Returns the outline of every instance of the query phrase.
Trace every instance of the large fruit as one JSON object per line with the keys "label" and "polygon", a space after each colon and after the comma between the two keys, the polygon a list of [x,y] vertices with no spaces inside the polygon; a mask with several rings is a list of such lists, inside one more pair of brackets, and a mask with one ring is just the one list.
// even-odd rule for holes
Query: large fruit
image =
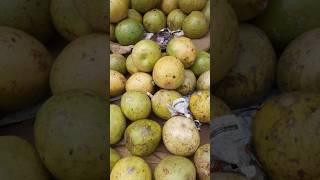
{"label": "large fruit", "polygon": [[205,36],[209,30],[209,23],[206,19],[205,15],[200,11],[193,11],[185,18],[183,22],[182,29],[183,30],[186,37],[193,39],[199,39]]}
{"label": "large fruit", "polygon": [[219,98],[215,96],[213,96],[213,104],[212,113],[213,117],[212,120],[221,116],[228,115],[232,114],[230,107],[222,100]]}
{"label": "large fruit", "polygon": [[[240,27],[240,39],[238,59],[237,62],[226,77],[217,84],[215,88],[215,95],[222,99],[232,108],[239,108],[253,105],[260,102],[272,88],[275,77],[276,61],[276,55],[269,39],[262,31],[254,26],[247,24],[242,24]],[[292,62],[291,57],[289,62]],[[285,71],[288,71],[287,66]]]}
{"label": "large fruit", "polygon": [[140,12],[141,13],[145,13],[150,10],[154,8],[155,8],[157,1],[158,0],[131,0],[131,4],[132,8]]}
{"label": "large fruit", "polygon": [[118,42],[122,45],[131,45],[135,44],[143,38],[144,30],[143,25],[139,22],[133,19],[126,19],[117,24],[117,25],[115,29],[115,35]]}
{"label": "large fruit", "polygon": [[167,25],[168,27],[171,31],[178,30],[182,29],[183,22],[186,17],[186,16],[180,9],[176,9],[172,11],[168,14],[167,19]]}
{"label": "large fruit", "polygon": [[110,158],[110,171],[112,170],[115,165],[121,158],[118,152],[112,148],[110,148],[110,154],[109,152],[110,156],[109,154]]}
{"label": "large fruit", "polygon": [[154,173],[155,179],[156,180],[187,180],[185,179],[192,180],[196,180],[196,170],[194,164],[188,159],[184,157],[170,155],[161,160],[159,164],[157,165]]}
{"label": "large fruit", "polygon": [[166,27],[166,17],[164,13],[161,10],[155,9],[152,10],[147,12],[143,17],[143,24],[145,28],[148,32],[157,33],[162,29]]}
{"label": "large fruit", "polygon": [[174,116],[165,122],[162,133],[162,138],[165,146],[168,150],[170,152],[173,154],[181,156],[189,156],[195,153],[195,152],[198,148],[200,144],[200,137],[199,132],[193,120],[187,118],[182,116]]}
{"label": "large fruit", "polygon": [[319,120],[320,114],[320,96],[317,94],[311,94],[295,92],[281,95],[273,98],[264,103],[261,110],[257,112],[253,125],[253,140],[257,155],[265,171],[267,172],[271,179],[289,179],[293,180],[310,179],[317,179],[320,175],[320,168],[318,165],[320,158],[318,154],[320,150],[318,143],[320,141],[319,130],[320,124]]}
{"label": "large fruit", "polygon": [[160,125],[156,122],[152,120],[147,119],[143,119],[134,122],[128,126],[125,132],[125,140],[126,146],[129,151],[132,155],[143,156],[147,156],[154,152],[155,150],[158,146],[161,139],[161,129]]}
{"label": "large fruit", "polygon": [[35,144],[38,151],[43,162],[52,174],[58,179],[74,179],[83,180],[92,179],[103,180],[107,175],[107,153],[106,149],[107,135],[107,102],[102,98],[96,96],[90,93],[80,92],[69,92],[63,94],[51,97],[41,108],[36,117],[34,128]]}
{"label": "large fruit", "polygon": [[201,10],[205,7],[206,3],[206,0],[196,0],[198,1],[192,0],[178,0],[178,4],[180,9],[184,12],[188,14],[192,12],[193,11],[197,11]]}
{"label": "large fruit", "polygon": [[283,92],[292,91],[299,91],[320,92],[320,60],[319,62],[320,55],[319,51],[320,43],[320,29],[318,28],[311,31],[305,33],[296,39],[289,45],[281,56],[278,64],[277,81],[279,87]]}
{"label": "large fruit", "polygon": [[30,143],[18,137],[12,136],[0,136],[0,150],[1,148],[0,159],[1,162],[0,167],[0,179],[7,180],[16,180],[20,179],[29,180],[49,180],[49,175],[42,164],[40,159],[36,151]]}
{"label": "large fruit", "polygon": [[196,76],[200,76],[203,73],[209,70],[210,70],[210,54],[205,51],[200,51],[197,53],[197,57],[194,63],[190,68]]}
{"label": "large fruit", "polygon": [[128,16],[128,4],[127,0],[110,0],[110,22],[113,23],[117,23],[124,19]]}
{"label": "large fruit", "polygon": [[164,56],[155,64],[152,75],[155,83],[158,86],[165,89],[175,89],[179,87],[182,84],[184,80],[184,67],[182,63],[176,58],[172,56]]}
{"label": "large fruit", "polygon": [[146,93],[138,91],[127,91],[121,98],[121,108],[124,114],[129,120],[134,121],[141,119],[147,118],[149,115],[151,111],[151,102],[149,98],[146,94]]}
{"label": "large fruit", "polygon": [[265,11],[261,15],[256,18],[255,22],[270,38],[276,48],[280,50],[286,47],[288,43],[294,39],[301,34],[312,29],[320,26],[320,13],[318,8],[320,5],[320,1],[310,0],[303,0],[305,1],[297,0],[269,0],[268,5]]}
{"label": "large fruit", "polygon": [[236,0],[229,0],[227,1],[231,4],[235,11],[239,20],[242,21],[244,21],[252,19],[265,10],[266,6],[267,8],[268,1],[272,1],[270,0],[240,0],[242,1]]}
{"label": "large fruit", "polygon": [[69,44],[64,49],[60,54],[55,61],[51,71],[50,80],[51,89],[53,92],[53,94],[58,94],[70,90],[85,89],[90,90],[101,96],[106,96],[107,82],[106,77],[107,79],[106,73],[107,45],[108,39],[107,35],[101,34],[91,34],[77,39]]}
{"label": "large fruit", "polygon": [[196,86],[196,81],[197,81],[195,76],[193,72],[191,70],[187,69],[184,72],[184,79],[183,83],[178,87],[180,88],[177,88],[177,91],[183,95],[187,95],[193,92]]}
{"label": "large fruit", "polygon": [[233,173],[219,172],[215,172],[213,173],[212,174],[212,179],[217,180],[247,180],[247,178],[239,174]]}
{"label": "large fruit", "polygon": [[200,75],[196,83],[197,90],[210,90],[210,71],[211,70],[207,71]]}
{"label": "large fruit", "polygon": [[197,91],[192,94],[190,98],[190,105],[189,103],[190,110],[195,118],[201,122],[205,123],[209,123],[210,121],[210,92],[207,90],[200,90],[202,91]]}
{"label": "large fruit", "polygon": [[124,75],[126,74],[126,59],[123,55],[119,54],[110,54],[110,69],[117,71]]}
{"label": "large fruit", "polygon": [[139,91],[147,93],[147,92],[152,93],[153,93],[154,87],[154,85],[152,77],[150,74],[142,72],[138,72],[133,74],[129,77],[129,78],[126,83],[126,91]]}
{"label": "large fruit", "polygon": [[167,15],[174,10],[178,8],[178,1],[180,0],[162,0],[161,3],[161,10]]}
{"label": "large fruit", "polygon": [[115,144],[121,140],[125,131],[126,127],[126,120],[119,106],[115,104],[110,104],[110,144]]}
{"label": "large fruit", "polygon": [[111,172],[110,176],[110,180],[152,180],[152,175],[151,170],[149,166],[142,158],[135,156],[130,156],[122,159],[118,161]]}
{"label": "large fruit", "polygon": [[121,95],[125,90],[126,78],[122,74],[117,71],[113,70],[110,70],[110,86],[109,95],[112,97]]}
{"label": "large fruit", "polygon": [[9,111],[20,109],[30,105],[44,96],[49,91],[49,76],[52,63],[52,59],[50,54],[46,48],[37,40],[29,35],[19,30],[6,27],[0,27],[0,54],[1,58],[0,65],[0,110],[11,110]]}
{"label": "large fruit", "polygon": [[210,144],[205,144],[201,146],[200,146],[196,152],[194,156],[194,161],[200,180],[210,180]]}
{"label": "large fruit", "polygon": [[171,40],[170,40],[167,46],[166,51],[169,56],[174,56],[180,60],[183,64],[185,68],[192,66],[196,59],[197,53],[196,47],[190,39],[186,37],[178,37]]}
{"label": "large fruit", "polygon": [[224,0],[213,0],[213,5],[214,3],[212,15],[213,21],[214,22],[211,27],[212,31],[211,33],[214,34],[213,39],[212,45],[213,53],[215,56],[215,60],[212,64],[213,69],[213,82],[214,84],[220,81],[230,71],[232,67],[236,62],[236,57],[238,48],[239,34],[239,27],[236,15],[231,6]]}

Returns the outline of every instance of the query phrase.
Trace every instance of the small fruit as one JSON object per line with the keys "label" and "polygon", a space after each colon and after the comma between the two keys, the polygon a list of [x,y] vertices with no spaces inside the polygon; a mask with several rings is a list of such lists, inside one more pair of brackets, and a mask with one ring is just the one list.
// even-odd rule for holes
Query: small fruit
{"label": "small fruit", "polygon": [[120,73],[116,71],[112,70],[110,70],[110,96],[112,97],[120,95],[125,91],[126,78]]}
{"label": "small fruit", "polygon": [[205,72],[209,70],[210,70],[210,54],[204,51],[200,51],[197,53],[197,57],[194,63],[190,68],[196,76],[199,76]]}
{"label": "small fruit", "polygon": [[201,90],[203,91],[197,91],[192,94],[190,98],[190,106],[189,104],[190,110],[195,118],[201,122],[206,123],[210,123],[210,93],[209,91],[205,91]]}
{"label": "small fruit", "polygon": [[200,178],[200,180],[210,180],[210,144],[203,144],[205,145],[200,146],[196,152],[194,156],[194,161],[197,171],[198,174]]}
{"label": "small fruit", "polygon": [[111,54],[110,57],[110,69],[117,71],[124,75],[126,74],[126,59],[123,55],[119,54]]}
{"label": "small fruit", "polygon": [[118,152],[112,148],[110,148],[110,156],[109,154],[110,158],[110,171],[112,171],[112,170],[115,165],[120,159],[121,158]]}
{"label": "small fruit", "polygon": [[196,59],[197,55],[197,51],[195,46],[189,38],[185,37],[177,37],[179,38],[174,38],[171,40],[169,42],[167,46],[166,51],[169,56],[174,56],[180,60],[183,64],[185,68],[192,66]]}
{"label": "small fruit", "polygon": [[142,72],[139,72],[132,74],[129,78],[126,83],[126,91],[139,91],[147,93],[147,92],[152,93],[153,93],[154,85],[152,77],[150,74]]}
{"label": "small fruit", "polygon": [[206,19],[205,15],[200,11],[193,11],[185,18],[183,22],[182,29],[184,32],[186,37],[193,39],[199,39],[205,36],[209,30],[209,23]]}
{"label": "small fruit", "polygon": [[117,24],[117,25],[115,29],[115,35],[118,42],[122,45],[132,45],[136,43],[142,39],[143,38],[144,30],[143,25],[139,22],[135,20],[131,19],[126,19]]}
{"label": "small fruit", "polygon": [[125,131],[126,125],[126,120],[119,106],[114,104],[111,104],[110,107],[110,145],[115,144],[121,140]]}
{"label": "small fruit", "polygon": [[197,85],[197,90],[210,90],[210,70],[205,72],[198,78],[196,85]]}
{"label": "small fruit", "polygon": [[175,30],[179,30],[182,29],[183,22],[186,17],[186,16],[180,9],[176,9],[172,11],[171,11],[168,16],[167,19],[167,24],[169,29],[173,31]]}
{"label": "small fruit", "polygon": [[161,10],[155,9],[152,10],[147,12],[143,17],[143,24],[145,28],[148,32],[157,33],[162,29],[166,27],[166,17],[164,13]]}
{"label": "small fruit", "polygon": [[184,80],[182,84],[177,90],[177,91],[183,95],[187,95],[193,92],[196,86],[196,81],[197,81],[195,76],[193,72],[191,70],[187,69],[184,72]]}
{"label": "small fruit", "polygon": [[134,64],[132,59],[132,55],[130,54],[127,58],[126,63],[126,67],[127,71],[131,74],[133,74],[137,72],[138,72],[138,70]]}
{"label": "small fruit", "polygon": [[129,91],[125,93],[124,93],[122,97],[121,98],[121,107],[122,111],[127,118],[132,121],[135,121],[140,119],[144,119],[148,117],[151,111],[151,102],[149,98],[145,93],[138,91]]}

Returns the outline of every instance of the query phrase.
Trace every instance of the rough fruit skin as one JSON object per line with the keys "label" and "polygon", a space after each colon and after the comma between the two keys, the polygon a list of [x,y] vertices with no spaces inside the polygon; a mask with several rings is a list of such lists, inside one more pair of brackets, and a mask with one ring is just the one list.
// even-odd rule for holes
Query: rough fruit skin
{"label": "rough fruit skin", "polygon": [[143,25],[139,22],[135,20],[131,19],[126,19],[117,24],[117,25],[115,29],[115,35],[118,42],[122,45],[131,45],[135,44],[140,41],[143,37],[144,31]]}
{"label": "rough fruit skin", "polygon": [[215,180],[246,180],[247,178],[239,174],[233,173],[218,172],[214,172],[213,174],[212,172],[212,178]]}
{"label": "rough fruit skin", "polygon": [[110,70],[110,88],[109,93],[111,97],[117,96],[122,94],[125,90],[126,78],[120,73],[116,71],[112,70]]}
{"label": "rough fruit skin", "polygon": [[185,179],[192,180],[196,180],[196,170],[194,164],[188,159],[184,157],[178,156],[170,155],[161,160],[159,164],[157,166],[154,173],[155,179],[156,180],[187,180]]}
{"label": "rough fruit skin", "polygon": [[49,92],[49,76],[52,65],[52,57],[48,51],[39,41],[27,34],[19,30],[7,27],[0,27],[0,54],[1,58],[0,65],[0,76],[1,74],[0,83],[0,111],[14,111],[29,106],[44,97]]}
{"label": "rough fruit skin", "polygon": [[162,132],[162,137],[164,144],[168,151],[175,155],[184,156],[189,156],[195,153],[200,144],[200,137],[198,129],[196,127],[194,122],[190,119],[186,118],[182,116],[174,116],[165,122]]}
{"label": "rough fruit skin", "polygon": [[110,159],[110,171],[112,170],[115,165],[121,158],[118,152],[112,148],[110,148],[110,155],[109,153]]}
{"label": "rough fruit skin", "polygon": [[121,98],[121,107],[122,111],[127,118],[132,121],[135,121],[140,119],[144,119],[148,117],[151,111],[151,102],[149,98],[145,93],[138,91],[129,91],[125,93],[124,93],[122,97]]}
{"label": "rough fruit skin", "polygon": [[254,18],[265,10],[267,6],[269,1],[272,1],[270,0],[244,0],[240,1],[236,0],[228,0],[228,1],[234,9],[236,13],[239,20],[242,21],[246,21]]}
{"label": "rough fruit skin", "polygon": [[154,89],[154,85],[152,77],[150,74],[142,72],[139,72],[132,74],[128,79],[126,83],[126,91],[139,91],[147,93],[148,92],[152,94]]}
{"label": "rough fruit skin", "polygon": [[184,82],[179,86],[180,87],[176,90],[183,95],[187,95],[191,93],[195,90],[196,85],[196,81],[197,81],[195,76],[194,74],[191,70],[187,69],[184,72]]}
{"label": "rough fruit skin", "polygon": [[174,10],[178,8],[178,1],[180,0],[162,0],[161,4],[160,7],[161,5],[161,10],[167,15]]}
{"label": "rough fruit skin", "polygon": [[209,30],[209,23],[206,19],[205,15],[200,11],[193,11],[185,18],[183,22],[182,29],[184,32],[186,37],[188,37],[192,39],[199,39],[205,36]]}
{"label": "rough fruit skin", "polygon": [[184,67],[182,63],[176,58],[172,56],[165,56],[160,59],[159,59],[155,65],[152,73],[153,79],[156,85],[164,89],[176,89],[183,83],[184,79]]}
{"label": "rough fruit skin", "polygon": [[74,179],[83,180],[92,179],[103,180],[107,175],[107,155],[106,151],[107,133],[108,133],[107,126],[107,102],[102,98],[86,92],[78,91],[74,91],[51,97],[40,109],[36,116],[34,128],[35,144],[42,161],[51,173],[58,179]]}
{"label": "rough fruit skin", "polygon": [[128,12],[128,18],[133,19],[141,23],[143,22],[143,18],[141,14],[137,11],[134,9],[129,9]]}
{"label": "rough fruit skin", "polygon": [[182,29],[183,22],[186,17],[186,16],[180,9],[176,9],[172,11],[168,14],[167,19],[167,25],[169,29],[173,31],[173,30],[177,30]]}
{"label": "rough fruit skin", "polygon": [[110,145],[115,144],[121,140],[125,131],[126,127],[126,121],[125,117],[122,112],[120,107],[119,106],[114,104],[110,104]]}
{"label": "rough fruit skin", "polygon": [[232,114],[232,112],[230,108],[224,101],[219,98],[215,96],[213,96],[213,104],[212,113],[213,117],[212,120],[221,116],[228,115]]}
{"label": "rough fruit skin", "polygon": [[160,142],[161,138],[161,129],[160,125],[156,122],[152,120],[147,119],[143,119],[134,122],[128,126],[125,132],[125,141],[127,149],[129,150],[132,155],[143,156],[147,156],[154,152],[155,150],[158,146]]}
{"label": "rough fruit skin", "polygon": [[110,180],[152,180],[152,175],[151,170],[149,166],[142,158],[135,156],[130,156],[122,159],[118,161],[111,172],[110,176]]}
{"label": "rough fruit skin", "polygon": [[145,13],[150,10],[154,8],[155,8],[156,4],[156,0],[131,0],[131,4],[132,8],[136,10],[141,13]]}
{"label": "rough fruit skin", "polygon": [[281,56],[279,60],[277,72],[277,83],[282,92],[298,91],[315,92],[320,93],[320,64],[319,60],[320,56],[318,49],[320,46],[320,29],[318,28],[303,34],[290,43]]}
{"label": "rough fruit skin", "polygon": [[171,114],[168,108],[168,105],[171,105],[173,102],[175,100],[182,97],[177,91],[171,90],[167,90],[161,89],[154,94],[151,100],[153,113],[157,116],[164,120],[167,120],[171,118]]}
{"label": "rough fruit skin", "polygon": [[166,17],[164,13],[161,10],[155,9],[152,10],[147,12],[143,17],[143,24],[145,28],[148,32],[157,33],[162,29],[166,27]]}
{"label": "rough fruit skin", "polygon": [[130,54],[127,58],[126,63],[126,67],[127,71],[131,74],[133,74],[139,71],[138,70],[136,67],[133,62],[132,55]]}
{"label": "rough fruit skin", "polygon": [[128,2],[127,4],[126,0],[110,0],[110,22],[113,23],[117,23],[124,19],[128,16]]}
{"label": "rough fruit skin", "polygon": [[210,70],[205,72],[198,78],[198,79],[196,83],[197,89],[198,90],[209,90],[210,92]]}
{"label": "rough fruit skin", "polygon": [[190,0],[178,0],[178,4],[180,9],[184,12],[188,14],[192,12],[193,11],[197,11],[201,10],[205,7],[206,3],[206,0],[196,0],[198,1]]}
{"label": "rough fruit skin", "polygon": [[202,91],[197,91],[192,94],[190,98],[189,108],[195,118],[201,122],[206,123],[210,123],[210,92],[208,91],[200,90]]}
{"label": "rough fruit skin", "polygon": [[318,163],[320,159],[318,153],[320,150],[318,143],[320,139],[318,134],[319,130],[320,104],[320,96],[316,94],[297,92],[285,93],[270,99],[265,102],[260,111],[258,111],[253,122],[253,142],[259,160],[271,179],[290,179],[295,180],[316,179],[320,176]]}
{"label": "rough fruit skin", "polygon": [[126,59],[123,55],[119,54],[110,54],[110,69],[117,71],[124,75],[126,74]]}
{"label": "rough fruit skin", "polygon": [[36,151],[30,143],[25,140],[15,136],[0,136],[0,146],[1,150],[0,159],[1,163],[0,168],[0,179],[6,180],[13,179],[38,180],[49,180],[49,175],[42,164],[40,159]]}
{"label": "rough fruit skin", "polygon": [[194,161],[200,180],[210,180],[210,144],[205,144],[201,146],[200,146],[196,152],[194,156]]}
{"label": "rough fruit skin", "polygon": [[190,68],[196,76],[200,76],[203,73],[209,70],[210,70],[210,54],[205,51],[199,51],[197,54],[197,55],[196,59],[194,63]]}

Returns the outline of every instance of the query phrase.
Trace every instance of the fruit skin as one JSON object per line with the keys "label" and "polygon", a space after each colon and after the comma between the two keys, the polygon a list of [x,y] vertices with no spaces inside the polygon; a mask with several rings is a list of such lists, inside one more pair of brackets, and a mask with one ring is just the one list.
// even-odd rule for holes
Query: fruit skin
{"label": "fruit skin", "polygon": [[211,24],[212,34],[216,34],[213,36],[212,43],[213,54],[215,54],[216,61],[212,62],[213,80],[214,84],[218,83],[230,71],[232,67],[236,62],[236,58],[238,49],[239,35],[239,27],[238,23],[237,18],[234,11],[230,5],[224,0],[213,0],[213,5],[214,3],[212,15],[214,24]]}
{"label": "fruit skin", "polygon": [[161,50],[159,45],[155,42],[151,40],[149,40],[145,39],[147,40],[142,40],[137,43],[134,47],[132,51],[132,57],[134,65],[137,67],[138,71],[147,72],[152,72],[154,66],[156,62],[160,59],[161,55]]}
{"label": "fruit skin", "polygon": [[132,55],[130,54],[127,58],[126,63],[126,67],[127,71],[131,74],[133,74],[139,71],[138,70],[136,67],[133,62]]}
{"label": "fruit skin", "polygon": [[192,180],[196,180],[196,170],[194,164],[188,159],[184,157],[179,156],[169,155],[160,161],[160,162],[157,166],[154,173],[155,179],[156,180],[186,180],[184,179]]}
{"label": "fruit skin", "polygon": [[161,10],[167,15],[174,10],[178,8],[178,1],[180,0],[162,0],[161,5]]}
{"label": "fruit skin", "polygon": [[265,10],[267,6],[269,1],[272,1],[270,0],[246,0],[242,1],[234,0],[228,0],[228,1],[231,5],[235,11],[240,22],[241,21],[246,21],[254,18]]}
{"label": "fruit skin", "polygon": [[164,89],[177,89],[183,83],[184,79],[184,67],[182,63],[176,58],[173,56],[165,56],[161,58],[160,58],[155,65],[152,73],[153,79],[156,85]]}
{"label": "fruit skin", "polygon": [[110,144],[112,145],[118,143],[122,138],[126,128],[126,120],[119,106],[115,104],[110,104]]}
{"label": "fruit skin", "polygon": [[1,57],[0,66],[0,72],[1,76],[0,81],[0,111],[14,111],[29,106],[44,97],[49,92],[49,76],[52,65],[52,57],[46,48],[39,41],[27,34],[19,30],[7,27],[0,27],[0,53]]}
{"label": "fruit skin", "polygon": [[[240,41],[237,62],[232,68],[230,72],[215,87],[214,94],[222,99],[232,108],[238,108],[250,106],[259,103],[270,91],[274,83],[276,71],[276,54],[270,41],[263,31],[254,26],[247,24],[240,24]],[[286,71],[289,69],[286,65]],[[292,62],[291,57],[289,62]]]}
{"label": "fruit skin", "polygon": [[152,175],[151,170],[149,166],[142,158],[135,156],[130,156],[122,159],[118,161],[118,162],[114,167],[112,171],[111,170],[110,180],[143,180],[152,180]]}
{"label": "fruit skin", "polygon": [[205,144],[201,146],[200,146],[196,152],[194,156],[194,161],[200,180],[210,180],[210,144]]}
{"label": "fruit skin", "polygon": [[205,6],[202,11],[202,12],[205,16],[206,19],[209,24],[210,24],[210,18],[211,14],[210,13],[210,0],[208,0]]}
{"label": "fruit skin", "polygon": [[151,100],[152,105],[152,109],[155,115],[159,117],[164,120],[167,120],[171,118],[171,114],[168,108],[168,105],[171,105],[173,102],[175,100],[182,97],[177,91],[171,90],[167,90],[161,89],[154,94]]}
{"label": "fruit skin", "polygon": [[110,22],[113,23],[117,23],[124,19],[128,16],[128,2],[125,1],[127,0],[110,0]]}
{"label": "fruit skin", "polygon": [[164,144],[168,151],[175,155],[184,156],[190,156],[195,153],[200,144],[200,137],[199,132],[194,123],[192,120],[182,116],[174,116],[165,122],[165,123],[162,130],[162,137]]}
{"label": "fruit skin", "polygon": [[209,90],[210,92],[210,70],[207,71],[202,74],[201,74],[196,83],[197,90]]}
{"label": "fruit skin", "polygon": [[271,179],[290,179],[294,180],[307,179],[316,179],[320,176],[318,163],[320,159],[317,155],[320,150],[318,143],[320,139],[318,133],[320,110],[320,96],[316,94],[297,92],[285,93],[270,99],[265,102],[260,111],[258,111],[253,122],[253,142],[259,160]]}
{"label": "fruit skin", "polygon": [[114,24],[110,24],[110,33],[109,31],[110,35],[110,40],[112,41],[116,41],[115,32],[115,25]]}
{"label": "fruit skin", "polygon": [[156,33],[160,31],[162,29],[166,27],[166,17],[164,13],[161,10],[155,9],[152,10],[147,12],[143,17],[143,24],[145,28],[148,32]]}
{"label": "fruit skin", "polygon": [[42,164],[40,159],[36,151],[30,143],[25,140],[15,136],[0,136],[0,146],[1,150],[0,159],[1,163],[0,168],[0,178],[4,180],[7,179],[15,179],[36,180],[49,180],[49,175],[48,173]]}
{"label": "fruit skin", "polygon": [[122,45],[132,45],[138,42],[143,38],[144,30],[143,25],[139,22],[135,20],[131,19],[126,19],[117,24],[117,25],[115,29],[115,35],[118,42]]}
{"label": "fruit skin", "polygon": [[207,0],[196,0],[198,1],[190,0],[178,0],[178,4],[180,9],[184,12],[188,14],[192,12],[193,11],[197,11],[201,10],[205,7],[206,3]]}
{"label": "fruit skin", "polygon": [[143,119],[134,122],[128,126],[125,132],[125,141],[127,149],[129,150],[132,155],[143,156],[147,156],[154,152],[155,150],[158,146],[160,142],[161,138],[161,129],[160,125],[156,122],[152,120],[147,119]]}
{"label": "fruit skin", "polygon": [[140,119],[144,119],[148,117],[151,111],[151,102],[149,98],[145,93],[138,91],[129,91],[125,93],[124,93],[122,97],[121,98],[121,107],[122,111],[127,118],[132,121],[135,121]]}
{"label": "fruit skin", "polygon": [[195,118],[196,119],[203,123],[210,123],[210,93],[209,91],[201,90],[202,91],[197,91],[192,94],[190,98],[189,108]]}
{"label": "fruit skin", "polygon": [[131,4],[132,8],[136,10],[141,13],[145,13],[150,10],[156,7],[157,0],[131,0]]}
{"label": "fruit skin", "polygon": [[177,30],[182,29],[183,22],[184,20],[187,16],[179,9],[176,9],[172,11],[168,14],[167,19],[167,25],[169,29],[173,31],[173,30]]}
{"label": "fruit skin", "polygon": [[320,45],[320,37],[319,39],[320,32],[320,28],[318,28],[307,32],[303,34],[290,43],[281,56],[279,60],[277,72],[277,82],[278,86],[282,92],[298,91],[315,92],[320,93],[320,86],[319,82],[320,78],[320,61],[319,63],[320,54],[318,50],[317,50]]}
{"label": "fruit skin", "polygon": [[58,179],[74,179],[83,180],[92,179],[103,180],[107,175],[107,155],[106,150],[107,124],[107,101],[103,98],[95,96],[91,93],[80,91],[70,92],[51,97],[40,109],[36,116],[34,128],[35,144],[42,161],[51,173]]}
{"label": "fruit skin", "polygon": [[297,0],[269,0],[268,5],[264,12],[256,18],[254,23],[260,28],[264,31],[271,40],[274,46],[277,50],[281,51],[294,39],[298,36],[307,31],[311,30],[320,26],[320,14],[318,8],[320,5],[320,1],[308,0],[303,1]]}
{"label": "fruit skin", "polygon": [[124,75],[126,74],[126,59],[123,55],[119,54],[110,54],[110,69],[117,71]]}
{"label": "fruit skin", "polygon": [[227,115],[231,115],[232,113],[232,112],[230,108],[224,101],[219,98],[215,96],[213,96],[213,104],[212,113],[213,117],[212,120],[221,116]]}
{"label": "fruit skin", "polygon": [[106,54],[108,38],[106,34],[91,34],[79,38],[67,45],[59,55],[55,61],[51,70],[50,79],[50,84],[53,94],[58,94],[66,91],[73,90],[85,89],[90,90],[99,95],[105,97],[106,93],[107,85],[106,66],[107,52]]}
{"label": "fruit skin", "polygon": [[120,73],[118,71],[110,70],[110,86],[109,95],[112,97],[120,95],[125,91],[126,78]]}
{"label": "fruit skin", "polygon": [[245,180],[248,179],[243,176],[239,174],[233,173],[219,172],[215,172],[213,173],[212,174],[212,178],[215,180]]}
{"label": "fruit skin", "polygon": [[110,171],[112,171],[112,170],[115,165],[121,158],[118,152],[112,148],[110,148],[110,155],[109,153],[110,159]]}
{"label": "fruit skin", "polygon": [[166,51],[169,56],[174,56],[180,60],[183,64],[185,68],[191,67],[194,62],[195,62],[197,54],[197,51],[195,46],[189,38],[185,37],[178,37],[170,40],[167,46]]}
{"label": "fruit skin", "polygon": [[132,74],[129,78],[126,83],[126,91],[139,91],[147,93],[148,92],[152,94],[154,89],[154,85],[152,77],[150,74],[142,72],[139,72]]}
{"label": "fruit skin", "polygon": [[192,39],[199,39],[205,36],[209,30],[209,23],[206,19],[205,15],[200,11],[193,11],[185,18],[183,22],[182,29],[184,32],[186,37],[188,37]]}
{"label": "fruit skin", "polygon": [[187,95],[193,92],[196,86],[196,81],[197,81],[195,76],[193,72],[191,70],[187,69],[184,72],[184,79],[183,83],[178,87],[180,88],[177,88],[177,91],[183,95]]}
{"label": "fruit skin", "polygon": [[197,55],[196,59],[194,63],[190,68],[196,76],[199,76],[205,72],[209,70],[210,70],[210,54],[205,51],[199,51],[197,54]]}
{"label": "fruit skin", "polygon": [[143,22],[143,18],[141,14],[137,11],[134,9],[129,9],[128,12],[128,18],[133,19],[141,23]]}

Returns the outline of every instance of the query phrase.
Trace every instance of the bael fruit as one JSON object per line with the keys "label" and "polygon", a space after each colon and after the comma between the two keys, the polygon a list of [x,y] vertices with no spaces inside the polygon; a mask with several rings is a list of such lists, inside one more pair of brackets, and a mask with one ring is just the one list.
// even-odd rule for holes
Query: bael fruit
{"label": "bael fruit", "polygon": [[196,119],[203,123],[210,123],[210,93],[209,91],[201,90],[202,91],[197,91],[192,94],[190,98],[190,102],[189,106],[190,110],[195,118]]}
{"label": "bael fruit", "polygon": [[119,54],[110,54],[110,69],[117,71],[124,75],[126,74],[126,59],[123,55]]}
{"label": "bael fruit", "polygon": [[127,0],[110,0],[110,22],[113,23],[117,23],[124,19],[128,16],[128,2],[125,1]]}
{"label": "bael fruit", "polygon": [[161,3],[161,10],[167,15],[174,10],[178,8],[178,1],[180,0],[162,0]]}
{"label": "bael fruit", "polygon": [[122,74],[117,71],[113,70],[110,70],[110,90],[109,92],[111,97],[117,96],[122,94],[125,90],[126,79]]}
{"label": "bael fruit", "polygon": [[209,70],[210,70],[210,54],[205,51],[199,51],[197,54],[197,55],[196,59],[194,63],[190,68],[196,76],[200,76],[203,73]]}
{"label": "bael fruit", "polygon": [[204,15],[208,23],[210,24],[210,18],[211,14],[210,13],[210,0],[208,0],[203,10],[202,11],[202,12]]}
{"label": "bael fruit", "polygon": [[131,0],[131,4],[132,8],[136,10],[141,13],[145,13],[150,10],[156,7],[157,4],[155,4],[159,1],[155,0]]}
{"label": "bael fruit", "polygon": [[200,75],[196,83],[197,90],[209,90],[210,92],[210,70],[209,70],[205,72]]}
{"label": "bael fruit", "polygon": [[124,93],[122,97],[121,98],[121,107],[122,111],[127,118],[132,121],[137,121],[135,120],[143,119],[148,117],[151,111],[151,102],[149,98],[145,93],[138,91],[129,91],[125,93]]}
{"label": "bael fruit", "polygon": [[180,9],[176,9],[172,11],[171,11],[168,16],[167,19],[167,25],[168,27],[171,31],[178,30],[182,29],[183,22],[186,17],[186,16]]}
{"label": "bael fruit", "polygon": [[129,9],[128,12],[128,18],[133,19],[141,23],[143,22],[143,18],[141,14],[137,11],[134,9]]}
{"label": "bael fruit", "polygon": [[206,3],[207,0],[196,0],[198,1],[192,0],[178,0],[178,4],[180,9],[184,12],[188,14],[192,12],[193,11],[197,11],[201,10],[205,7]]}
{"label": "bael fruit", "polygon": [[184,79],[183,83],[178,87],[180,88],[177,88],[177,91],[183,95],[187,95],[193,92],[196,86],[196,78],[194,74],[191,70],[187,69],[184,72]]}
{"label": "bael fruit", "polygon": [[182,29],[186,37],[193,39],[199,39],[205,36],[209,30],[209,23],[206,19],[205,15],[200,11],[193,11],[185,18],[183,22]]}
{"label": "bael fruit", "polygon": [[133,19],[126,19],[117,24],[117,25],[115,29],[115,35],[118,42],[122,45],[131,45],[135,44],[143,38],[144,30],[143,25],[139,22]]}
{"label": "bael fruit", "polygon": [[161,10],[155,9],[152,10],[147,12],[143,17],[143,24],[145,28],[148,32],[157,33],[162,29],[166,27],[166,17],[164,13]]}
{"label": "bael fruit", "polygon": [[121,158],[118,152],[112,148],[110,148],[110,155],[109,153],[110,159],[110,171],[112,171],[112,170],[115,165]]}
{"label": "bael fruit", "polygon": [[152,77],[150,74],[142,72],[139,72],[132,74],[128,79],[126,83],[126,91],[139,91],[147,93],[147,92],[152,94],[154,89],[154,85]]}
{"label": "bael fruit", "polygon": [[110,104],[110,144],[112,145],[118,143],[122,138],[126,128],[126,120],[119,106],[115,104]]}
{"label": "bael fruit", "polygon": [[127,58],[126,63],[126,67],[127,71],[131,74],[133,74],[137,72],[138,72],[138,70],[134,64],[132,59],[132,55],[130,54]]}
{"label": "bael fruit", "polygon": [[200,146],[196,152],[194,156],[194,161],[198,175],[199,175],[200,180],[210,180],[210,144],[205,144],[201,146]]}

